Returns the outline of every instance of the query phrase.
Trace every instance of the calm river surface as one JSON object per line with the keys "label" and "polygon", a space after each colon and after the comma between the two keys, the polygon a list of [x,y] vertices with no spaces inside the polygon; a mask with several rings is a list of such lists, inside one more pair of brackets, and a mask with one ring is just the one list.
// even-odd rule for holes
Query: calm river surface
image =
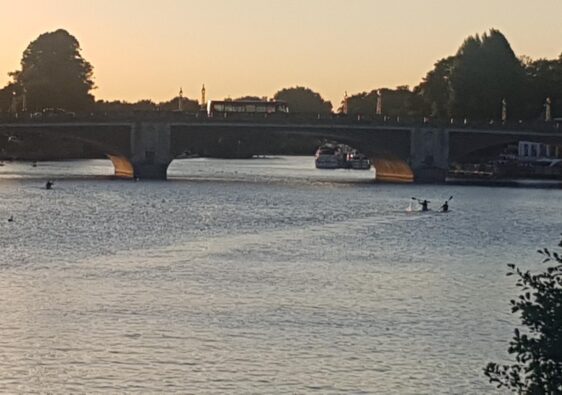
{"label": "calm river surface", "polygon": [[[282,158],[233,161],[200,159],[175,161],[169,170],[170,182],[134,182],[109,179],[113,171],[110,161],[81,161],[61,163],[7,163],[0,170],[0,393],[40,392],[45,393],[264,393],[358,393],[405,394],[438,393],[493,393],[481,371],[487,362],[503,360],[515,320],[509,312],[509,300],[516,293],[512,277],[505,277],[506,263],[519,263],[530,268],[540,266],[536,248],[554,246],[562,229],[562,190],[373,184],[371,171],[315,170],[312,157]],[[407,212],[412,196],[430,199],[434,208],[453,194],[450,214]],[[51,192],[42,188],[47,177],[57,180]]]}

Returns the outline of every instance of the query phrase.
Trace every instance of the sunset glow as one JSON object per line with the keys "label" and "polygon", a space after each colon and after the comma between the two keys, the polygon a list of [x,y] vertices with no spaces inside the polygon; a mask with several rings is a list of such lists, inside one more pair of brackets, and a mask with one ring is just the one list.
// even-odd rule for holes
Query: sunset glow
{"label": "sunset glow", "polygon": [[337,107],[345,91],[352,93],[407,84],[414,87],[438,59],[455,53],[465,37],[494,28],[500,29],[510,41],[517,55],[554,58],[562,53],[562,25],[559,18],[562,13],[562,3],[558,0],[545,0],[539,4],[517,0],[454,2],[441,0],[425,1],[410,0],[393,3],[384,1],[356,0],[345,2],[329,0],[275,0],[267,1],[245,0],[216,0],[211,2],[166,0],[157,3],[134,0],[108,1],[63,0],[19,3],[2,0],[3,21],[0,25],[0,85],[4,86],[9,80],[7,73],[18,69],[22,53],[28,44],[42,33],[64,28],[80,40],[83,55],[94,67],[97,99],[136,101],[140,99],[169,100],[183,87],[184,96],[199,99],[201,84],[206,83],[208,98],[238,97],[244,95],[271,96],[281,88],[298,85],[307,86],[319,92]]}

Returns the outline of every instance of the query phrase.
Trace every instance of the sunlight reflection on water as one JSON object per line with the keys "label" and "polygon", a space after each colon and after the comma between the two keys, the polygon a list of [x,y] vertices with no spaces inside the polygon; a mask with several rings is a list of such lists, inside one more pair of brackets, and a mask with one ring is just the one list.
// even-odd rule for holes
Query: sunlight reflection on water
{"label": "sunlight reflection on water", "polygon": [[[339,393],[489,393],[491,389],[481,373],[486,362],[504,358],[513,323],[508,302],[515,291],[510,278],[505,278],[506,264],[512,262],[532,266],[536,264],[535,248],[550,245],[561,230],[560,190],[373,184],[371,172],[314,170],[311,158],[280,158],[248,161],[188,160],[173,162],[168,182],[134,182],[108,179],[113,172],[109,161],[79,161],[70,163],[8,164],[0,169],[0,316],[0,387],[3,392],[26,392]],[[451,214],[407,212],[412,195],[431,199],[433,207],[453,194]],[[45,178],[57,179],[53,191],[41,189]],[[13,214],[14,222],[3,220]]]}

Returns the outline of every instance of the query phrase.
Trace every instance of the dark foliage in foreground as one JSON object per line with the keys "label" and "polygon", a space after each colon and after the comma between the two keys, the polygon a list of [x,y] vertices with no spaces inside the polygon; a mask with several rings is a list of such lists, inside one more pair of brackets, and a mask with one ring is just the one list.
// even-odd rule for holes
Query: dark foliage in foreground
{"label": "dark foliage in foreground", "polygon": [[512,313],[520,313],[522,323],[526,328],[522,330],[516,328],[509,347],[509,354],[515,354],[516,363],[509,365],[499,365],[495,363],[489,363],[485,369],[485,374],[498,388],[506,387],[519,393],[528,394],[562,394],[562,255],[556,252],[545,249],[537,251],[544,256],[544,262],[552,264],[543,272],[534,275],[528,271],[523,271],[514,265],[508,265],[510,269],[507,275],[514,275],[518,277],[516,285],[521,289],[521,295],[516,299],[511,301]]}

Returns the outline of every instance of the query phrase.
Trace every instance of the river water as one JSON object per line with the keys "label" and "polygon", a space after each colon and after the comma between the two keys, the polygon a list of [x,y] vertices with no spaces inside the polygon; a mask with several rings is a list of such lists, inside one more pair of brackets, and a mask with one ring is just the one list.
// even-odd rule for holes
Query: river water
{"label": "river water", "polygon": [[[540,189],[375,184],[371,171],[315,170],[312,158],[277,158],[235,161],[202,159],[174,161],[169,171],[169,182],[111,180],[112,168],[110,161],[82,161],[59,163],[8,163],[0,169],[0,393],[106,393],[366,393],[397,394],[494,392],[481,372],[487,362],[507,359],[506,349],[516,320],[509,312],[509,301],[516,293],[512,277],[505,277],[507,262],[530,268],[541,266],[535,249],[554,245],[562,227],[562,190]],[[450,214],[408,212],[412,196],[430,199],[434,208],[453,194]],[[53,191],[42,189],[46,178],[56,179]]]}

